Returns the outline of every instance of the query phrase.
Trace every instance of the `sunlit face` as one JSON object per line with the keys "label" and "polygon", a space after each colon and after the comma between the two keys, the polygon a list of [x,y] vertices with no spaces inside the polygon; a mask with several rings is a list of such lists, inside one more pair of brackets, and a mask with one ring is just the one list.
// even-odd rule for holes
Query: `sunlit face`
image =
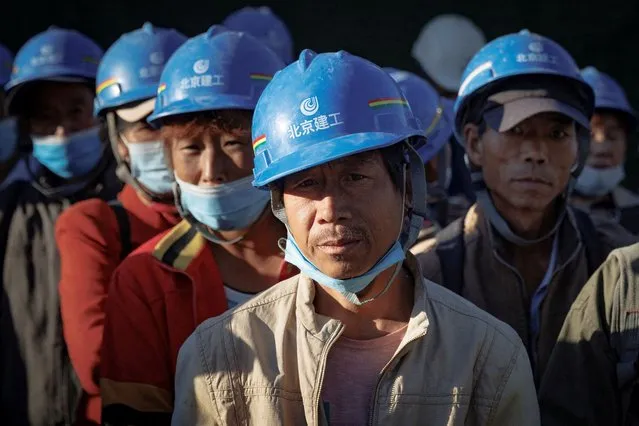
{"label": "sunlit face", "polygon": [[509,130],[501,133],[489,128],[480,137],[477,125],[467,124],[464,129],[468,156],[474,165],[481,167],[484,180],[491,192],[492,196],[516,209],[525,209],[544,211],[567,186],[573,169],[577,161],[578,147],[575,123],[572,119],[557,113],[541,113],[528,118]]}
{"label": "sunlit face", "polygon": [[403,217],[402,195],[393,182],[380,152],[373,151],[341,159],[300,172],[285,178],[283,192],[284,206],[290,230],[302,252],[320,271],[333,278],[344,279],[361,275],[370,270],[397,240]]}
{"label": "sunlit face", "polygon": [[173,138],[169,141],[170,160],[175,173],[181,180],[195,185],[206,186],[224,184],[252,175],[254,154],[252,148],[250,136],[250,119],[245,119],[238,131],[230,132],[218,129],[212,130],[204,126],[191,132],[195,136]]}
{"label": "sunlit face", "polygon": [[617,114],[606,112],[599,112],[594,114],[591,121],[591,135],[590,151],[587,164],[594,168],[610,168],[624,164],[627,145],[627,132],[623,122]]}

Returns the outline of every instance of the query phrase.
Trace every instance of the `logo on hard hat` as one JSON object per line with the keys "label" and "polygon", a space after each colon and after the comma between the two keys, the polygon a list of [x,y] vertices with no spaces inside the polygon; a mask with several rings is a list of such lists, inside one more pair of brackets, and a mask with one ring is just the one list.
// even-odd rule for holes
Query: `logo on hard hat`
{"label": "logo on hard hat", "polygon": [[164,61],[164,56],[162,52],[152,52],[149,57],[149,61],[153,64],[158,65],[162,64]]}
{"label": "logo on hard hat", "polygon": [[542,43],[540,42],[531,42],[528,47],[531,52],[537,53],[541,53],[544,51],[544,47]]}
{"label": "logo on hard hat", "polygon": [[193,68],[194,72],[198,74],[202,74],[209,70],[209,60],[202,59],[195,62]]}
{"label": "logo on hard hat", "polygon": [[315,96],[304,99],[300,105],[300,111],[306,116],[311,116],[317,113],[319,108],[318,98]]}
{"label": "logo on hard hat", "polygon": [[49,55],[53,53],[54,49],[52,45],[43,45],[40,50],[40,54],[43,55]]}

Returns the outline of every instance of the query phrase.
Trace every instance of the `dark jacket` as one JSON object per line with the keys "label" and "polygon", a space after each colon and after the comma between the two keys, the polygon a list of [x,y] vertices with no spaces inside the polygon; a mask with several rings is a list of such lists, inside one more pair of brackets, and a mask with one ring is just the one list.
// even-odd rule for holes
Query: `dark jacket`
{"label": "dark jacket", "polygon": [[[637,296],[639,292],[639,243],[614,251],[589,280],[572,306],[564,324],[550,359],[539,393],[543,426],[639,426],[639,383],[637,359],[639,339],[639,314]],[[635,361],[635,371],[620,368],[623,364],[630,366]],[[621,324],[629,320],[626,328]],[[621,347],[630,349],[627,354]],[[621,339],[626,342],[619,345]]]}
{"label": "dark jacket", "polygon": [[33,175],[31,182],[18,181],[5,188],[0,195],[0,285],[2,289],[0,305],[0,399],[0,417],[2,425],[72,425],[81,393],[69,359],[62,332],[59,304],[58,287],[60,266],[54,233],[55,221],[65,208],[78,201],[95,197],[113,199],[121,187],[114,174],[114,165],[111,158],[105,157],[95,171],[81,183],[66,184],[63,192],[55,176],[46,170]]}

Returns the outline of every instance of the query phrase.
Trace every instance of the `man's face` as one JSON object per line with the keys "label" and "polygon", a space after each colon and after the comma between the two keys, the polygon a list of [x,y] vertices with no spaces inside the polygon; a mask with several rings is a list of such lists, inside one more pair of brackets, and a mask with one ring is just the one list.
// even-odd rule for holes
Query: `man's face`
{"label": "man's face", "polygon": [[334,161],[287,177],[284,182],[283,199],[290,230],[302,252],[320,271],[333,278],[344,279],[359,276],[371,269],[396,241],[403,218],[402,196],[392,180],[380,152],[373,151]]}
{"label": "man's face", "polygon": [[52,135],[63,136],[68,136],[74,133],[91,128],[96,124],[93,115],[93,93],[86,84],[61,82],[40,82],[28,92],[29,98],[26,102],[26,111],[30,133],[39,136],[48,136]]}
{"label": "man's face", "polygon": [[591,121],[591,128],[592,134],[590,146],[590,151],[587,164],[594,168],[611,168],[623,164],[625,160],[626,149],[627,145],[627,135],[625,125],[616,114],[602,112],[594,115]]}
{"label": "man's face", "polygon": [[497,204],[505,204],[514,209],[544,212],[557,196],[565,190],[571,175],[571,171],[577,162],[578,146],[575,124],[573,120],[563,115],[555,113],[541,113],[526,119],[508,131],[501,133],[489,128],[479,137],[477,125],[467,124],[464,129],[467,145],[467,152],[472,163],[481,167],[484,180]]}

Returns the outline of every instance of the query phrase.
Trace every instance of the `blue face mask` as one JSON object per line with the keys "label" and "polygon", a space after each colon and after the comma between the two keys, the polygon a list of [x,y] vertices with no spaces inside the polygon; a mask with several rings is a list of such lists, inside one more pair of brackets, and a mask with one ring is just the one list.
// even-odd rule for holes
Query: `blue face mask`
{"label": "blue face mask", "polygon": [[[289,233],[287,238],[285,247],[281,247],[285,253],[285,261],[298,267],[300,271],[321,285],[336,290],[350,302],[357,305],[361,305],[373,299],[360,301],[357,294],[369,286],[376,277],[381,273],[394,265],[400,264],[405,258],[405,253],[399,241],[396,241],[381,259],[366,273],[357,277],[345,279],[338,279],[330,277],[323,273],[305,257],[294,240],[293,236]],[[390,281],[396,278],[394,274]],[[384,292],[389,288],[388,284]],[[378,297],[382,294],[374,296],[374,298]]]}
{"label": "blue face mask", "polygon": [[577,179],[575,189],[583,195],[591,197],[599,197],[607,194],[616,188],[625,177],[624,165],[622,164],[617,166],[608,168],[598,169],[586,165]]}
{"label": "blue face mask", "polygon": [[18,146],[18,142],[17,119],[13,117],[10,117],[0,121],[0,163],[8,161],[14,154]]}
{"label": "blue face mask", "polygon": [[167,194],[172,192],[172,186],[174,181],[173,175],[169,170],[165,158],[164,142],[160,141],[155,142],[127,143],[130,162],[131,176],[135,179],[150,191],[156,194]]}
{"label": "blue face mask", "polygon": [[66,179],[83,176],[89,173],[99,162],[103,153],[103,148],[102,143],[99,137],[99,127],[94,127],[86,130],[74,133],[67,137],[61,137],[53,135],[44,137],[32,135],[31,137],[33,144],[33,156],[44,166],[56,175]]}
{"label": "blue face mask", "polygon": [[198,186],[182,181],[176,174],[175,178],[180,190],[180,202],[183,209],[187,211],[199,222],[216,231],[224,231],[245,229],[254,223],[261,215],[270,199],[269,191],[263,191],[256,188],[251,185],[253,177],[249,176],[229,183],[213,186]]}

